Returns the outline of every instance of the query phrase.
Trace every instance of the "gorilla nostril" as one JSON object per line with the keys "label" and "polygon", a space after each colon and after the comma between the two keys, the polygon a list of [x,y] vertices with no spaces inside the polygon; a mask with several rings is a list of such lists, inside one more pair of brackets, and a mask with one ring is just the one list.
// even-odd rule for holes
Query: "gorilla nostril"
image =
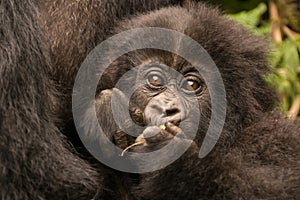
{"label": "gorilla nostril", "polygon": [[166,109],[165,112],[166,116],[172,116],[180,112],[181,111],[177,108],[174,108],[170,109]]}

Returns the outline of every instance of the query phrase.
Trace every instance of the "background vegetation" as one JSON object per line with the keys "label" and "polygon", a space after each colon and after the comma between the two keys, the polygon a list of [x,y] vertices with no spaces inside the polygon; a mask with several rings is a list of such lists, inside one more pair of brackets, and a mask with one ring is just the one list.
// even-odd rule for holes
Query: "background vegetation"
{"label": "background vegetation", "polygon": [[299,59],[300,51],[300,0],[228,0],[224,1],[218,0],[205,0],[212,4],[217,5],[226,11],[229,17],[244,25],[244,26],[255,34],[266,36],[271,41],[272,47],[269,59],[272,68],[274,72],[266,78],[278,91],[282,99],[282,103],[280,109],[286,112],[289,117],[294,118],[300,115],[300,63]]}

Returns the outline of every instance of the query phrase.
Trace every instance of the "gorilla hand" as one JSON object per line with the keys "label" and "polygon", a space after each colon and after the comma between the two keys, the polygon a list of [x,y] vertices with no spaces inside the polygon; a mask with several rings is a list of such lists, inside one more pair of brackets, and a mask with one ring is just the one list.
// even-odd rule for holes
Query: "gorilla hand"
{"label": "gorilla hand", "polygon": [[150,126],[146,128],[143,132],[135,141],[137,143],[141,143],[141,145],[138,145],[132,148],[131,150],[135,152],[149,152],[157,150],[168,144],[172,139],[177,140],[185,140],[186,138],[182,130],[177,126],[169,122],[168,121],[165,125],[157,126]]}

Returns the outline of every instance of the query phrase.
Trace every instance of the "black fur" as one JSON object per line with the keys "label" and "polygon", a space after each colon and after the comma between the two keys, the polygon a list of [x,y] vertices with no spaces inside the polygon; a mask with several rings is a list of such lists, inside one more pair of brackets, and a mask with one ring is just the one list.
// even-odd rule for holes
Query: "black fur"
{"label": "black fur", "polygon": [[23,1],[13,0],[2,0],[0,3],[0,73],[1,78],[0,83],[0,98],[1,102],[0,115],[0,171],[1,175],[0,182],[0,195],[1,199],[47,199],[57,198],[61,199],[87,197],[91,198],[102,189],[96,186],[101,183],[102,177],[84,161],[78,157],[67,143],[64,137],[58,130],[54,123],[55,119],[50,108],[51,100],[54,99],[54,89],[49,77],[50,69],[49,54],[47,53],[45,41],[37,19],[37,11],[34,4],[28,0]]}
{"label": "black fur", "polygon": [[[74,129],[71,114],[71,92],[75,76],[79,66],[89,51],[109,35],[111,29],[117,24],[118,20],[136,13],[178,3],[177,1],[117,1],[102,1],[98,0],[78,1],[48,0],[44,1],[16,0],[0,0],[0,104],[0,198],[6,199],[193,199],[297,199],[300,190],[299,147],[299,122],[292,122],[272,111],[276,103],[276,94],[264,81],[262,77],[267,71],[265,42],[261,38],[253,36],[239,26],[221,16],[219,12],[201,4],[192,6],[189,11],[182,8],[169,8],[133,18],[121,24],[117,32],[136,27],[154,26],[165,27],[181,31],[198,41],[210,54],[219,68],[224,79],[227,93],[228,109],[227,122],[223,134],[225,139],[220,142],[211,154],[203,159],[198,159],[199,144],[194,143],[181,159],[162,170],[152,173],[140,175],[133,175],[114,171],[91,159],[83,149]],[[107,76],[114,76],[124,69],[116,69]],[[70,142],[83,154],[79,154],[71,147]],[[112,88],[111,80],[102,88]],[[47,48],[49,41],[51,48]]]}
{"label": "black fur", "polygon": [[[268,46],[264,39],[253,35],[232,21],[221,15],[219,11],[202,4],[193,4],[189,10],[180,7],[166,8],[143,15],[135,17],[120,24],[115,33],[134,28],[147,27],[161,27],[176,30],[190,36],[201,44],[212,57],[221,73],[225,86],[227,98],[227,114],[226,123],[220,139],[212,152],[205,158],[199,159],[198,154],[201,143],[201,136],[207,124],[203,124],[197,136],[189,150],[176,162],[161,170],[151,173],[143,174],[133,179],[131,190],[132,198],[141,199],[288,199],[297,199],[300,191],[300,122],[286,119],[274,110],[277,103],[277,94],[264,80],[263,76],[270,72],[266,60]],[[115,72],[125,70],[129,66],[137,66],[150,61],[162,63],[175,68],[182,63],[175,59],[176,55],[164,52],[152,50],[139,50],[119,58],[107,71],[106,76],[110,76],[114,84],[115,78],[123,75]],[[144,105],[151,97],[141,91],[138,96],[133,97],[133,101]],[[149,151],[149,145],[132,147],[132,151]],[[201,119],[207,123],[211,112],[203,112]],[[103,82],[100,87],[107,88],[114,87],[111,82]],[[200,104],[208,106],[205,102],[207,97],[199,100]],[[116,49],[123,48],[125,44],[116,45]],[[131,35],[132,38],[144,37],[137,35]],[[110,113],[102,113],[102,116],[106,116]],[[170,137],[165,137],[166,141]]]}

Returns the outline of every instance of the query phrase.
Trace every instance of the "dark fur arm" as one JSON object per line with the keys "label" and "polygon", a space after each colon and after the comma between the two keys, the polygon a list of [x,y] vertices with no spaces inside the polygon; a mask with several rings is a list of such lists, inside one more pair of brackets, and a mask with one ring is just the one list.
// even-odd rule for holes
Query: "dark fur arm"
{"label": "dark fur arm", "polygon": [[50,68],[49,60],[41,30],[37,22],[37,16],[36,9],[31,0],[17,1],[19,0],[1,0],[0,5],[0,119],[0,199],[37,199],[54,198],[58,199],[75,198],[91,198],[96,194],[100,187],[98,186],[101,182],[96,172],[87,163],[71,152],[71,149],[65,141],[64,137],[58,130],[54,123],[55,120],[50,109],[50,102],[54,95],[53,86],[49,77]]}

